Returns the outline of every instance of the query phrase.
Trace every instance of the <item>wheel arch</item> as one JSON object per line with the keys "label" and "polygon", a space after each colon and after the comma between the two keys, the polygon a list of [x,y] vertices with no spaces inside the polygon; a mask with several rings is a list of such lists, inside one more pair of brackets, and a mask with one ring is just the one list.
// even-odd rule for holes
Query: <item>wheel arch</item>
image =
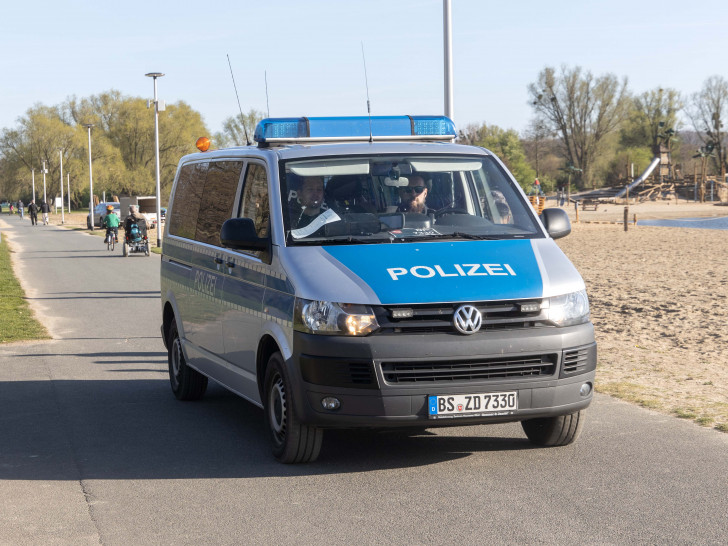
{"label": "wheel arch", "polygon": [[266,368],[271,355],[281,350],[278,343],[271,334],[266,333],[259,342],[256,359],[256,377],[260,396],[262,401],[264,396],[263,391],[265,378]]}

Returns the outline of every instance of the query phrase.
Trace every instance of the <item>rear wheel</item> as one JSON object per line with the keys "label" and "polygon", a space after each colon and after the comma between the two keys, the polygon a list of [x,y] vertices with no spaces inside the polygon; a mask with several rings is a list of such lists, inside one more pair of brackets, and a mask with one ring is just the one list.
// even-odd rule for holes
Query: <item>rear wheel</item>
{"label": "rear wheel", "polygon": [[574,442],[580,434],[583,426],[585,416],[582,410],[571,414],[556,417],[529,419],[521,422],[522,427],[528,438],[533,443],[541,446],[550,447],[563,446]]}
{"label": "rear wheel", "polygon": [[176,398],[180,400],[197,400],[201,398],[205,392],[208,382],[208,378],[187,365],[182,348],[177,326],[174,319],[170,328],[167,346],[168,348],[168,364],[171,388]]}
{"label": "rear wheel", "polygon": [[129,253],[128,245],[127,245],[125,241],[124,241],[122,245],[122,253],[124,257],[128,257]]}
{"label": "rear wheel", "polygon": [[316,460],[320,452],[324,430],[301,424],[296,413],[290,381],[281,355],[278,351],[270,357],[266,370],[264,397],[266,419],[272,444],[272,451],[277,460],[283,463],[297,463],[312,462]]}

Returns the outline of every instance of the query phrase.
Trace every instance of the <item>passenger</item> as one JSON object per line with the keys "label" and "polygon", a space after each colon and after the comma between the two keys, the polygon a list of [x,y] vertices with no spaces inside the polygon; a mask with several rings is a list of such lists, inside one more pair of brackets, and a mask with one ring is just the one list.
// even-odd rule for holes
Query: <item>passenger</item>
{"label": "passenger", "polygon": [[129,214],[126,218],[124,222],[124,228],[127,239],[128,238],[133,224],[137,224],[138,227],[142,235],[146,235],[146,229],[147,229],[145,217],[139,213],[137,205],[129,205]]}
{"label": "passenger", "polygon": [[508,224],[512,223],[512,212],[510,207],[507,202],[505,197],[501,191],[497,190],[492,190],[491,193],[499,216],[495,219],[495,223]]}
{"label": "passenger", "polygon": [[409,177],[408,186],[399,188],[400,204],[398,208],[398,212],[407,212],[427,214],[428,208],[425,203],[428,192],[428,188],[424,179],[420,174],[414,174]]}
{"label": "passenger", "polygon": [[108,238],[113,234],[115,241],[118,241],[118,237],[119,217],[113,213],[113,206],[111,205],[106,206],[107,212],[102,221],[102,226],[106,228],[106,232],[104,242],[108,242]]}
{"label": "passenger", "polygon": [[298,199],[301,209],[299,213],[292,218],[292,229],[302,228],[309,224],[326,209],[323,208],[324,200],[324,184],[323,177],[319,176],[305,177],[298,193]]}

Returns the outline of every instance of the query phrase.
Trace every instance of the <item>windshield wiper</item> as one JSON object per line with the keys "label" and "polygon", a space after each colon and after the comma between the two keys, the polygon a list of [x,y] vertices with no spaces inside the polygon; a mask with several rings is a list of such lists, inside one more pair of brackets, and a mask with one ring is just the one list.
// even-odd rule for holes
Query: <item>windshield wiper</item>
{"label": "windshield wiper", "polygon": [[465,232],[455,232],[451,233],[431,234],[415,235],[396,238],[394,242],[400,242],[404,240],[408,242],[415,241],[428,240],[451,239],[483,240],[496,240],[504,238],[509,236],[504,234],[494,235],[488,235],[482,234],[478,235]]}
{"label": "windshield wiper", "polygon": [[369,244],[386,243],[390,242],[389,238],[363,238],[351,236],[346,237],[336,238],[295,239],[289,238],[288,245],[305,246],[327,246],[336,245],[359,244]]}

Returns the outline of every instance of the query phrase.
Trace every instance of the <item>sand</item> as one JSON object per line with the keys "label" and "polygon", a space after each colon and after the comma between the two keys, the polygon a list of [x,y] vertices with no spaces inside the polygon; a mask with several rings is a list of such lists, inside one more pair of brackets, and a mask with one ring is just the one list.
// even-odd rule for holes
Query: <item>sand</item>
{"label": "sand", "polygon": [[728,207],[710,205],[651,202],[630,205],[630,221],[636,213],[639,223],[625,231],[623,225],[600,223],[623,219],[624,205],[602,205],[595,211],[579,211],[580,223],[572,223],[572,234],[556,241],[582,274],[587,287],[598,345],[597,391],[613,395],[661,412],[692,420],[701,425],[728,432],[728,231],[640,226],[639,219],[715,216],[728,216]]}

